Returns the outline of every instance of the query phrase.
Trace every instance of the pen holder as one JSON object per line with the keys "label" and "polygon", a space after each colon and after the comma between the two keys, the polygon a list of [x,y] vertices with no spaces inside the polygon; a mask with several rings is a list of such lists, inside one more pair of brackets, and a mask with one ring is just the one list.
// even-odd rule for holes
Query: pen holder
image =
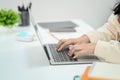
{"label": "pen holder", "polygon": [[21,11],[20,17],[21,23],[19,26],[29,26],[30,22],[29,13],[28,11]]}

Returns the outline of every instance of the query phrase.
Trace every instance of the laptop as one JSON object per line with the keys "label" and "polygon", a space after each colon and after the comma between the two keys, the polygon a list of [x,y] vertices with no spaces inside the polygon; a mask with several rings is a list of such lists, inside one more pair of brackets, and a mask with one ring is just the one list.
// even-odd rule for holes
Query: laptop
{"label": "laptop", "polygon": [[68,49],[67,47],[60,52],[59,53],[56,49],[57,44],[47,44],[43,45],[41,41],[41,35],[39,29],[39,28],[35,22],[35,21],[32,15],[30,9],[29,11],[30,19],[32,20],[30,20],[33,26],[36,33],[37,38],[38,37],[40,44],[41,46],[42,44],[42,49],[40,50],[44,50],[43,51],[46,55],[51,65],[65,65],[70,64],[68,65],[77,64],[84,64],[82,63],[87,64],[92,63],[98,61],[100,61],[99,58],[95,57],[97,56],[91,55],[81,56],[77,59],[73,59],[72,57],[68,56],[69,47]]}

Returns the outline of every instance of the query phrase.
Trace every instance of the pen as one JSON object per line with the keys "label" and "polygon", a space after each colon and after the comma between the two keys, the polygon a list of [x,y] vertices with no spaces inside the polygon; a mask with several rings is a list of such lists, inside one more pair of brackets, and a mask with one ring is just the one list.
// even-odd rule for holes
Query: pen
{"label": "pen", "polygon": [[31,9],[32,3],[31,1],[26,8],[24,5],[24,3],[22,6],[18,6],[18,11],[22,12],[23,11],[28,11],[28,9]]}
{"label": "pen", "polygon": [[22,5],[21,10],[24,11],[25,11],[25,9],[24,5]]}
{"label": "pen", "polygon": [[48,33],[54,38],[59,41],[60,39],[50,32]]}
{"label": "pen", "polygon": [[32,3],[33,2],[30,2],[28,8],[31,9]]}
{"label": "pen", "polygon": [[30,11],[32,4],[31,2],[30,2],[26,9],[27,12],[29,8]]}
{"label": "pen", "polygon": [[18,6],[18,11],[22,11],[20,6]]}

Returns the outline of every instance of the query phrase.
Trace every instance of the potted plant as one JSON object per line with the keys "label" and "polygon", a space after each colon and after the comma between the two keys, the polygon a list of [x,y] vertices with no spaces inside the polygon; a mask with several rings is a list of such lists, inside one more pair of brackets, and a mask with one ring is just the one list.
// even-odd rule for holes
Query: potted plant
{"label": "potted plant", "polygon": [[15,24],[19,22],[19,13],[18,13],[15,11],[11,9],[7,10],[8,9],[0,9],[0,25],[4,27],[11,28],[13,28]]}

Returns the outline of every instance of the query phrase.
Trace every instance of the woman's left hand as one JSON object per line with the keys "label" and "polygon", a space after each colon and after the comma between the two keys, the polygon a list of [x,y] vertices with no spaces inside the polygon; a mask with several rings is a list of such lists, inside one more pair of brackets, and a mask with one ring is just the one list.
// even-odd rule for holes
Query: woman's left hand
{"label": "woman's left hand", "polygon": [[[68,55],[71,56],[73,56],[74,57],[73,58],[77,58],[82,55],[84,55],[93,54],[95,49],[96,45],[95,43],[84,43],[86,44],[82,44],[76,45],[78,44],[74,45],[71,45],[70,48]],[[73,55],[74,53],[78,53],[74,55],[74,56]]]}

